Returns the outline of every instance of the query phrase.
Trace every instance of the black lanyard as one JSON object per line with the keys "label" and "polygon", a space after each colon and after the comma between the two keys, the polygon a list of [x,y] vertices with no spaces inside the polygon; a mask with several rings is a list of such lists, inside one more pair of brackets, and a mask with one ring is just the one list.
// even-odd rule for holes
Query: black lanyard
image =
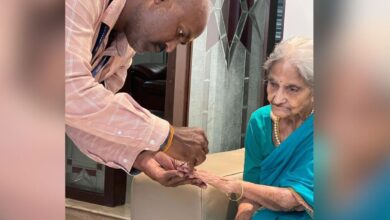
{"label": "black lanyard", "polygon": [[[109,30],[109,26],[103,23],[102,22],[97,40],[94,47],[93,48],[92,53],[92,57],[96,57],[95,56],[99,48],[103,42]],[[110,57],[111,56],[103,56],[101,60],[99,62],[91,72],[94,78],[97,74],[97,73],[101,71],[101,70],[108,61],[109,61]]]}
{"label": "black lanyard", "polygon": [[[103,43],[106,36],[109,31],[109,27],[107,24],[103,23],[102,23],[100,28],[98,36],[94,46],[92,50],[92,58],[93,60],[95,56],[102,43]],[[101,60],[99,62],[91,72],[94,78],[98,73],[99,73],[104,66],[109,61],[110,57],[111,56],[103,56]],[[110,0],[107,7],[111,4],[112,0]]]}

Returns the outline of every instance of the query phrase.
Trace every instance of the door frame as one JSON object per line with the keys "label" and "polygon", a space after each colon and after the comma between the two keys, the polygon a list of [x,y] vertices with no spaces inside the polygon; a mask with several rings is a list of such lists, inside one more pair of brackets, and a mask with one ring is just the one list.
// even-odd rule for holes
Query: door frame
{"label": "door frame", "polygon": [[166,88],[165,107],[165,119],[169,121],[173,126],[187,126],[188,124],[189,101],[190,81],[191,77],[192,43],[185,45],[178,45],[176,49],[168,55],[167,70]]}

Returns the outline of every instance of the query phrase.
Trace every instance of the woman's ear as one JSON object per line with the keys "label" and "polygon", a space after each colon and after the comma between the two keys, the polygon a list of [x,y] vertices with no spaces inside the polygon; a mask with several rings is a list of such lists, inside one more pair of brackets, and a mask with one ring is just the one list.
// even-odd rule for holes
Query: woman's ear
{"label": "woman's ear", "polygon": [[314,89],[313,88],[309,89],[311,90],[311,94],[310,97],[311,95],[310,99],[313,105],[314,105]]}

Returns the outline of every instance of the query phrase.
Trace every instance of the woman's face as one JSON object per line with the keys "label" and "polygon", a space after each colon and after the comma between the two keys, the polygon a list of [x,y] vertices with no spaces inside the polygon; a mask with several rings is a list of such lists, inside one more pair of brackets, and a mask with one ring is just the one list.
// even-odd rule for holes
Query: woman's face
{"label": "woman's face", "polygon": [[312,91],[311,87],[307,84],[304,78],[298,73],[298,69],[294,66],[288,62],[284,61],[278,61],[274,64],[273,64],[269,72],[268,78],[267,91],[268,95],[267,97],[272,107],[273,114],[281,118],[285,118],[294,116],[298,114],[308,114],[312,110],[313,104],[313,100]]}

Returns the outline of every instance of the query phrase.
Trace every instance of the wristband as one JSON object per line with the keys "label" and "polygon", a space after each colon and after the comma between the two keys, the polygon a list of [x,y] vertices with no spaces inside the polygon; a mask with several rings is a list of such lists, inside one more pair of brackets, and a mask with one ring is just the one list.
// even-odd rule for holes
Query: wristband
{"label": "wristband", "polygon": [[169,135],[167,139],[166,144],[161,147],[161,151],[163,152],[167,152],[171,146],[172,144],[174,133],[174,129],[171,125],[170,127],[170,130]]}

